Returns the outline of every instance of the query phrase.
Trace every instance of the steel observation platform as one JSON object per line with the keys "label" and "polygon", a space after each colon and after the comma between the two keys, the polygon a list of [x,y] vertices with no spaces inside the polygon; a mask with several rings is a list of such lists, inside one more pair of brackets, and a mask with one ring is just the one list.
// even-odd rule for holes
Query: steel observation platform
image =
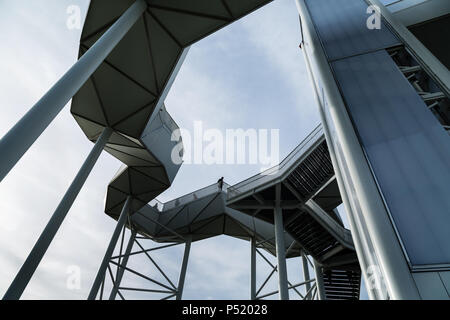
{"label": "steel observation platform", "polygon": [[[105,279],[108,270],[114,283],[109,298],[123,297],[120,284],[125,271],[141,275],[127,267],[133,244],[142,237],[162,243],[185,243],[185,249],[178,286],[174,285],[157,265],[159,270],[169,282],[168,286],[149,278],[143,277],[163,287],[169,298],[181,299],[191,242],[224,234],[251,241],[251,299],[260,299],[278,292],[280,299],[289,299],[289,290],[294,290],[304,299],[359,299],[361,274],[350,231],[345,228],[336,210],[342,201],[322,128],[318,127],[278,166],[233,186],[213,185],[164,204],[154,200],[171,185],[182,163],[172,162],[171,151],[183,140],[173,141],[172,136],[179,128],[164,106],[164,102],[191,45],[272,1],[269,0],[91,0],[80,40],[78,61],[1,141],[0,180],[4,177],[71,98],[71,113],[88,139],[95,145],[3,298],[19,300],[102,151],[106,151],[125,164],[108,185],[104,211],[118,222],[87,299],[102,298]],[[272,267],[272,273],[260,289],[256,290],[256,254],[260,248],[277,257],[277,265]],[[287,280],[286,259],[300,256],[303,262],[304,282],[294,285]],[[261,296],[261,290],[274,272],[278,273],[279,291]],[[131,237],[122,255],[125,228],[131,229]],[[120,256],[112,256],[121,233]],[[314,267],[315,279],[310,279],[308,262]],[[116,277],[111,276],[110,262],[117,266]],[[305,295],[296,289],[305,285]],[[140,250],[153,261],[145,249]]]}
{"label": "steel observation platform", "polygon": [[[301,48],[323,126],[317,128],[279,165],[233,186],[219,183],[162,204],[155,199],[171,185],[182,163],[172,161],[172,149],[182,146],[182,138],[172,139],[178,127],[165,108],[164,102],[191,45],[270,2],[264,0],[91,0],[81,37],[78,60],[49,90],[0,140],[0,182],[6,176],[72,98],[71,112],[87,138],[95,144],[3,297],[6,301],[20,299],[103,150],[108,152],[124,164],[108,186],[104,209],[117,223],[89,294],[89,300],[103,297],[105,278],[109,272],[113,285],[109,299],[122,298],[125,290],[168,294],[163,299],[182,298],[191,242],[222,234],[250,240],[250,299],[261,299],[278,293],[280,300],[288,300],[290,289],[304,299],[358,299],[362,273],[367,284],[370,299],[449,299],[450,273],[449,227],[450,223],[448,193],[450,177],[450,73],[444,44],[438,31],[449,25],[450,2],[445,0],[416,1],[372,0],[295,0],[300,24]],[[179,244],[185,245],[178,283],[174,284],[152,258],[149,252]],[[168,283],[159,282],[127,267],[128,257],[144,253]],[[259,248],[277,257],[277,265],[264,258],[273,271],[260,288],[256,288],[256,254],[263,256]],[[297,284],[288,282],[286,259],[301,255],[304,282]],[[163,289],[125,288],[120,282],[126,270],[157,285]],[[276,271],[278,275],[278,291],[263,294],[261,290]],[[336,208],[344,202],[352,234],[344,227]],[[144,249],[140,239],[150,239],[162,244],[159,248]],[[125,232],[128,227],[131,234],[123,254]],[[112,255],[122,233],[119,256]],[[314,269],[315,279],[310,278],[308,262]],[[378,23],[370,26],[369,12]],[[117,266],[114,277],[110,264]],[[141,250],[131,251],[135,243]]]}
{"label": "steel observation platform", "polygon": [[[276,256],[276,249],[273,211],[280,200],[285,229],[282,248],[287,252],[286,258],[300,256],[302,251],[313,258],[317,264],[316,272],[322,272],[326,299],[358,299],[361,275],[349,229],[345,229],[334,209],[342,203],[322,130],[320,126],[278,166],[233,186],[219,190],[216,184],[167,203],[155,205],[155,198],[170,186],[179,168],[170,158],[173,147],[181,141],[171,141],[172,133],[179,128],[165,109],[163,102],[186,56],[189,46],[270,1],[167,1],[149,0],[143,14],[96,71],[73,98],[71,112],[88,138],[93,142],[106,127],[114,130],[104,149],[125,164],[109,184],[105,204],[105,213],[118,220],[127,204],[131,217],[125,224],[140,234],[158,242],[184,242],[187,236],[193,241],[224,234],[243,239],[252,239],[263,244],[265,250]],[[91,2],[81,38],[80,57],[91,47],[123,12],[133,4],[135,0],[108,2],[97,0]]]}

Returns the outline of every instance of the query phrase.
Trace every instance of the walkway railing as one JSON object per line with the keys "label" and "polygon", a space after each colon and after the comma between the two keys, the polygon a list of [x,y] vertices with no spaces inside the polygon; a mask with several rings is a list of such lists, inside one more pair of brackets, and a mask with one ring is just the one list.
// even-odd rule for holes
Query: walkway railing
{"label": "walkway railing", "polygon": [[179,206],[182,206],[188,203],[193,201],[210,195],[216,193],[221,190],[225,192],[229,189],[230,185],[224,182],[222,188],[220,189],[219,183],[215,183],[206,187],[200,189],[177,198],[164,203],[156,199],[153,200],[148,204],[161,212],[169,210]]}
{"label": "walkway railing", "polygon": [[239,183],[228,188],[228,200],[233,198],[245,192],[247,192],[269,181],[273,180],[274,176],[279,174],[283,169],[288,168],[293,164],[299,160],[299,158],[305,155],[306,151],[310,149],[323,135],[323,130],[320,124],[278,165],[274,167],[268,169],[245,180]]}

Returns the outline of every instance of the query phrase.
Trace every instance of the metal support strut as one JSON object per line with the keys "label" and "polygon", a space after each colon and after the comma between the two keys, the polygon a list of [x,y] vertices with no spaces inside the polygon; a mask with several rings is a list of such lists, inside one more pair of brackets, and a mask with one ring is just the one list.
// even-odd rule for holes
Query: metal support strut
{"label": "metal support strut", "polygon": [[145,0],[137,0],[102,36],[65,74],[12,128],[8,132],[0,141],[0,182],[4,178],[69,101],[78,91],[131,28],[147,8],[147,4]]}
{"label": "metal support strut", "polygon": [[277,183],[276,188],[276,196],[274,212],[274,225],[275,229],[276,251],[277,258],[278,264],[279,288],[279,296],[280,300],[289,300],[288,282],[287,277],[286,257],[284,235],[284,226],[283,221],[282,210],[280,205],[281,201],[281,185]]}
{"label": "metal support strut", "polygon": [[326,296],[324,286],[323,276],[322,269],[318,263],[314,260],[314,268],[316,280],[316,284],[318,297],[319,300],[326,300]]}
{"label": "metal support strut", "polygon": [[[304,281],[308,281],[310,280],[310,276],[309,271],[308,261],[306,257],[305,252],[302,250],[301,254],[302,258],[302,265]],[[306,300],[312,300],[312,296],[310,295],[311,283],[309,282],[307,282],[305,286],[305,289],[308,294],[305,297]]]}
{"label": "metal support strut", "polygon": [[176,298],[176,300],[181,300],[182,298],[183,293],[186,274],[189,257],[192,238],[190,235],[186,240],[184,254],[180,274],[177,291]]}
{"label": "metal support strut", "polygon": [[129,213],[129,209],[132,197],[128,196],[125,201],[114,231],[111,239],[95,279],[88,297],[88,300],[95,300],[99,289],[103,281],[107,269],[115,247],[120,235],[122,228],[127,220],[128,215]]}
{"label": "metal support strut", "polygon": [[257,296],[256,291],[256,240],[253,236],[250,240],[251,244],[251,262],[250,283],[250,299],[255,301]]}
{"label": "metal support strut", "polygon": [[129,256],[133,247],[136,235],[136,231],[132,230],[123,258],[122,262],[118,268],[116,279],[113,287],[110,294],[109,299],[110,300],[115,300],[116,297],[118,292],[119,288],[121,282],[128,262]]}
{"label": "metal support strut", "polygon": [[90,173],[112,133],[111,128],[105,128],[99,137],[93,148],[61,201],[52,216],[21,268],[2,299],[6,300],[16,300],[20,298],[43,257],[57,232]]}

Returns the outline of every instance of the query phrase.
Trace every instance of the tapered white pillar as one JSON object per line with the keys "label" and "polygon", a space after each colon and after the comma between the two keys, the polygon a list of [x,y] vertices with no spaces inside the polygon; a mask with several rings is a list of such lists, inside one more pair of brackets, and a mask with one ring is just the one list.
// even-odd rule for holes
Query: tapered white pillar
{"label": "tapered white pillar", "polygon": [[79,90],[136,22],[147,8],[147,4],[145,0],[137,0],[102,36],[66,73],[8,132],[0,141],[0,182],[4,178],[69,101]]}
{"label": "tapered white pillar", "polygon": [[43,257],[57,232],[90,173],[112,133],[112,129],[105,128],[95,144],[93,148],[55,211],[24,263],[2,299],[9,300],[16,300],[20,298]]}
{"label": "tapered white pillar", "polygon": [[[305,0],[296,0],[298,10],[300,15],[305,45],[303,46],[309,74],[312,78],[312,82],[327,140],[340,191],[348,214],[356,249],[364,278],[369,283],[371,265],[380,269],[391,299],[420,299],[419,291],[410,269],[410,262],[405,259],[404,246],[399,242],[398,231],[393,224],[395,220],[383,194],[382,185],[373,170],[375,161],[382,167],[389,165],[395,167],[394,162],[383,157],[369,159],[368,150],[361,139],[364,134],[357,134],[356,123],[347,104],[349,96],[345,97],[341,83],[337,83],[337,76],[330,66],[331,61],[325,53],[316,24],[324,13],[321,12],[314,18]],[[380,6],[384,20],[389,22],[391,28],[381,28],[385,31],[395,30],[392,35],[407,45],[408,51],[417,48],[417,39],[412,42],[405,38],[415,38],[412,34],[405,37],[406,27],[401,30],[391,23],[391,15],[384,7]],[[377,110],[379,123],[383,123],[381,115],[390,120],[390,113],[373,106],[389,105],[389,99],[377,102],[371,101],[371,109]],[[425,132],[434,126],[422,125],[420,131],[402,120],[403,126],[416,133],[414,137],[428,136]],[[395,132],[399,127],[394,125],[388,133],[380,129],[379,132],[385,132],[384,136],[396,136],[396,140],[408,144],[410,135],[406,134],[406,138]],[[371,141],[377,141],[377,150],[384,150],[383,146],[389,144],[389,141],[384,141],[380,135],[375,134],[370,136]],[[384,291],[379,298],[376,290],[369,290],[369,296],[373,299],[385,299]],[[415,144],[411,142],[409,146],[405,146],[401,154],[409,154]],[[328,27],[339,20],[339,14],[327,20]],[[352,57],[363,57],[370,53],[364,50]],[[433,60],[419,54],[420,60],[429,62]],[[415,113],[416,118],[410,118],[416,123],[422,117]],[[414,190],[405,185],[405,188],[393,188],[397,190]],[[423,192],[419,195],[427,197],[432,193]],[[418,218],[411,212],[407,213],[414,219]],[[445,68],[441,68],[439,73],[448,72]],[[395,105],[397,96],[391,95]],[[442,155],[445,151],[441,148],[437,148]],[[400,74],[393,72],[388,78],[395,74],[401,78]],[[359,108],[359,114],[364,114],[364,110]],[[413,98],[408,95],[402,101]],[[367,1],[380,4],[378,0]],[[409,157],[417,162],[418,157]],[[423,185],[413,182],[413,186]],[[440,193],[437,188],[433,194]],[[403,182],[413,181],[396,179]],[[391,61],[386,56],[385,62]],[[369,67],[364,62],[359,64]],[[332,36],[328,42],[333,43]],[[365,72],[362,68],[357,72]],[[378,97],[386,97],[383,93]],[[442,137],[442,129],[438,135]],[[435,237],[427,237],[428,241]],[[333,146],[339,146],[335,151]],[[386,92],[393,89],[388,87]],[[417,108],[423,113],[424,109]],[[345,40],[352,41],[351,37]],[[436,147],[438,143],[431,144]],[[421,242],[422,248],[426,247]],[[408,104],[408,110],[412,110]],[[416,165],[412,163],[408,167]],[[438,183],[434,185],[446,185]],[[372,81],[371,87],[375,86]],[[398,112],[403,112],[398,108]]]}

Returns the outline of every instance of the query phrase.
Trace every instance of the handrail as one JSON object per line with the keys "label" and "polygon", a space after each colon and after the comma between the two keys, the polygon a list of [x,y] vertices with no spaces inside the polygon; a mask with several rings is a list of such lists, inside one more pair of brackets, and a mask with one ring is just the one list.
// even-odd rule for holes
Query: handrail
{"label": "handrail", "polygon": [[271,176],[277,173],[286,166],[296,162],[304,153],[305,149],[311,147],[311,142],[315,142],[314,138],[316,138],[318,134],[322,133],[322,126],[320,123],[301,143],[282,160],[279,165],[275,166],[253,176],[245,180],[230,187],[228,191],[229,197],[237,195],[252,188],[247,186],[253,183],[269,176]]}
{"label": "handrail", "polygon": [[174,208],[180,206],[184,205],[190,202],[207,196],[218,192],[222,191],[226,193],[230,185],[225,182],[224,181],[221,189],[219,189],[219,182],[214,183],[205,187],[192,192],[186,194],[182,196],[168,201],[164,203],[156,199],[152,200],[149,204],[160,212],[166,211]]}

